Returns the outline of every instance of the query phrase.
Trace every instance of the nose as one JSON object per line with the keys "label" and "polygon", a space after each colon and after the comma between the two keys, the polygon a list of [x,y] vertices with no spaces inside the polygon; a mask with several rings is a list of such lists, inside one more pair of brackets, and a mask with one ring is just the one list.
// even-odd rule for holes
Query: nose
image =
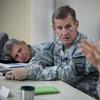
{"label": "nose", "polygon": [[19,53],[17,54],[19,58],[22,58],[22,55],[23,54]]}
{"label": "nose", "polygon": [[68,29],[64,28],[63,28],[61,33],[63,34],[61,35],[68,35],[70,33]]}

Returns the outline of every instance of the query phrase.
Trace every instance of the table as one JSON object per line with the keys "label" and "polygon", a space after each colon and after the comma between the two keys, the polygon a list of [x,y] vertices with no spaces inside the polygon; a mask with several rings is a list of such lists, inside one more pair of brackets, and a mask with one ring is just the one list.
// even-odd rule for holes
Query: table
{"label": "table", "polygon": [[31,81],[33,80],[29,81],[31,80],[22,81],[10,80],[6,80],[2,77],[0,75],[0,86],[4,86],[10,89],[11,91],[12,96],[7,98],[9,99],[7,100],[20,100],[20,93],[17,91],[19,91],[18,89],[23,85],[29,85],[37,87],[40,86],[53,86],[57,88],[57,89],[61,92],[57,94],[41,95],[35,96],[34,100],[95,100],[95,99],[80,91],[61,81]]}

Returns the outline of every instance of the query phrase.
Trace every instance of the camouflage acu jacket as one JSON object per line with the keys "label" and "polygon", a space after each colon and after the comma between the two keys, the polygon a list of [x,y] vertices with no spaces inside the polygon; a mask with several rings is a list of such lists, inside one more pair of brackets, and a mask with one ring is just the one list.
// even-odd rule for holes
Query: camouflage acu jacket
{"label": "camouflage acu jacket", "polygon": [[[66,49],[64,45],[59,41],[52,42],[46,43],[41,45],[42,51],[36,53],[34,57],[31,60],[29,64],[28,75],[28,79],[39,80],[61,80],[89,94],[96,97],[95,95],[97,95],[96,90],[96,83],[98,76],[98,75],[96,71],[86,59],[83,54],[82,54],[77,46],[77,44],[81,41],[79,40],[83,38],[87,38],[82,34],[78,32],[77,38],[76,39],[70,48]],[[92,90],[92,94],[91,92]],[[94,74],[95,73],[97,74]]]}

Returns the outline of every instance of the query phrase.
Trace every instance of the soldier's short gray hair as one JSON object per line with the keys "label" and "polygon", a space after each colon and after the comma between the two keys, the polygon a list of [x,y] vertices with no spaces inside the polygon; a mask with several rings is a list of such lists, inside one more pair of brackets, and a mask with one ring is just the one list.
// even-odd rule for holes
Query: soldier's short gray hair
{"label": "soldier's short gray hair", "polygon": [[18,45],[19,45],[21,41],[16,39],[10,39],[5,43],[4,48],[4,53],[9,56],[10,56],[11,52],[12,54],[12,49],[13,45],[17,44]]}

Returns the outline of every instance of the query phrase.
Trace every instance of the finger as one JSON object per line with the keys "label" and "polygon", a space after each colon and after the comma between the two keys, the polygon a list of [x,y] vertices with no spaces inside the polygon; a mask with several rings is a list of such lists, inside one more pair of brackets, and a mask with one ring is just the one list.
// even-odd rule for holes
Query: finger
{"label": "finger", "polygon": [[17,73],[19,74],[15,74],[15,78],[16,80],[20,80],[23,75],[21,74],[23,73]]}
{"label": "finger", "polygon": [[6,79],[11,79],[11,80],[15,79],[15,77],[13,73],[11,72],[13,71],[8,71],[5,76]]}
{"label": "finger", "polygon": [[12,71],[9,71],[5,74],[7,75],[11,75],[12,73]]}
{"label": "finger", "polygon": [[90,52],[91,53],[95,52],[92,50],[94,49],[94,45],[86,41],[85,42],[78,44],[79,49],[80,47],[81,52],[84,52],[82,53],[88,54]]}
{"label": "finger", "polygon": [[5,78],[6,79],[14,80],[14,76],[12,75],[6,75]]}
{"label": "finger", "polygon": [[96,42],[95,43],[95,48],[96,52],[98,52],[100,56],[100,41]]}
{"label": "finger", "polygon": [[90,50],[94,48],[94,44],[87,41],[84,41],[82,44],[83,47],[87,50],[92,51]]}
{"label": "finger", "polygon": [[27,77],[26,72],[22,72],[17,75],[15,77],[16,80],[22,80],[26,78]]}
{"label": "finger", "polygon": [[14,79],[19,80],[23,80],[24,78],[23,74],[22,76],[18,76]]}

